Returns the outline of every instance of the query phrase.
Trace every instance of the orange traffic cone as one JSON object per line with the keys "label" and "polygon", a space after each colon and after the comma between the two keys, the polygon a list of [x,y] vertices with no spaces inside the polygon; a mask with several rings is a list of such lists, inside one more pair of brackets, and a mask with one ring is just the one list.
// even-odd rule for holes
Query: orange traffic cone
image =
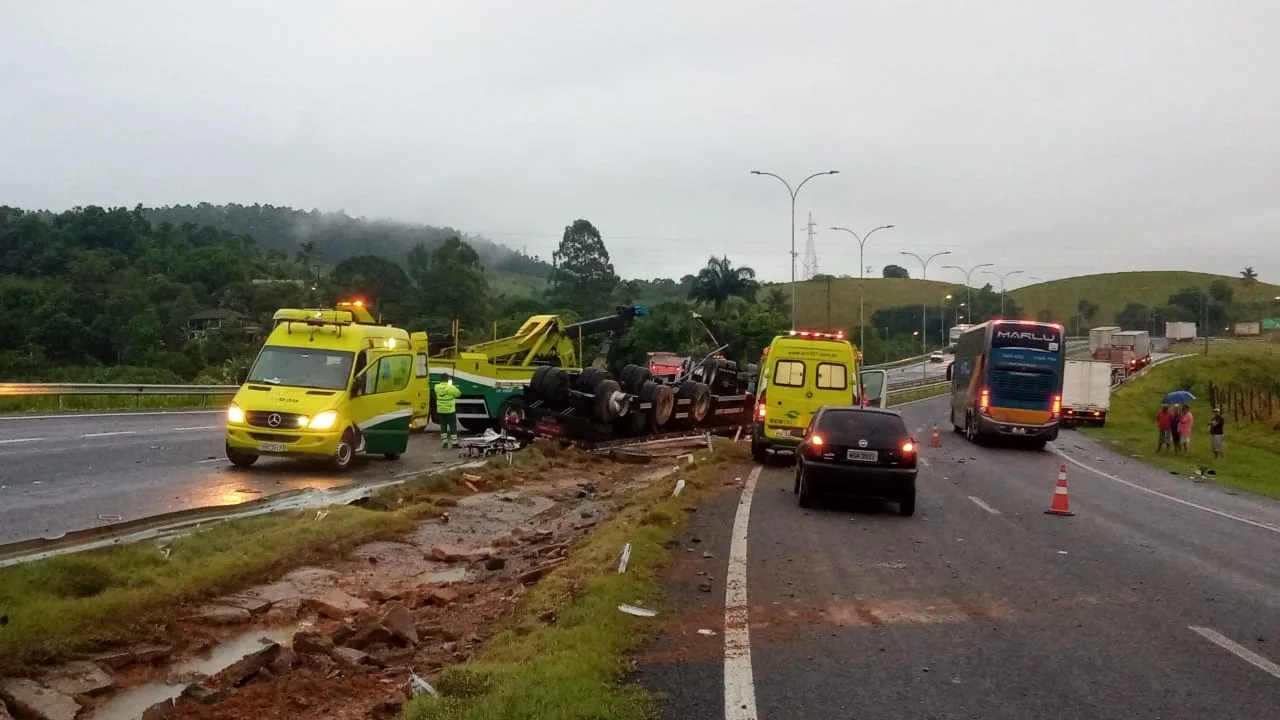
{"label": "orange traffic cone", "polygon": [[935,421],[932,427],[930,439],[930,446],[936,448],[941,447],[941,441],[938,427]]}
{"label": "orange traffic cone", "polygon": [[1066,474],[1066,465],[1061,463],[1058,475],[1057,484],[1052,498],[1051,507],[1045,511],[1046,514],[1057,515],[1070,516],[1075,514],[1069,508],[1068,486]]}

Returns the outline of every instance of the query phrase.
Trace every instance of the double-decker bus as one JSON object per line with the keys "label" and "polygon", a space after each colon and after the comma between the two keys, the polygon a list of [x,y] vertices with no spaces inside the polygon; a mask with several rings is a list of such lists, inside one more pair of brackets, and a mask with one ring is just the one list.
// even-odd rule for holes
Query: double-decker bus
{"label": "double-decker bus", "polygon": [[1037,448],[1058,437],[1066,351],[1062,325],[1028,320],[991,320],[971,327],[962,334],[956,345],[955,360],[948,373],[951,379],[951,423],[974,443],[993,436],[1024,438]]}

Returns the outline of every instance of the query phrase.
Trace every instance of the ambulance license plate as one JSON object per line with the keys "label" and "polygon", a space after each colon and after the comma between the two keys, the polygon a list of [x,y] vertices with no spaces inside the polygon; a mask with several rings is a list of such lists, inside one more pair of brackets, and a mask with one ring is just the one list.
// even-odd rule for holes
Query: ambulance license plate
{"label": "ambulance license plate", "polygon": [[258,446],[259,451],[262,452],[273,453],[271,452],[279,453],[287,451],[285,443],[273,442],[260,442]]}

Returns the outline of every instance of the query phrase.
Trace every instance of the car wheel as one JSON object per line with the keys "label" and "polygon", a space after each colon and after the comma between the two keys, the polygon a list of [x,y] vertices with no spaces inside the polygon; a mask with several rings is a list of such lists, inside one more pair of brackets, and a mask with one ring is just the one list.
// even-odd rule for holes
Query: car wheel
{"label": "car wheel", "polygon": [[916,490],[913,488],[898,498],[899,511],[899,515],[903,517],[910,517],[914,515],[916,503]]}
{"label": "car wheel", "polygon": [[349,468],[354,460],[356,444],[355,433],[349,428],[342,436],[335,449],[332,461],[333,469],[340,470],[345,470]]}
{"label": "car wheel", "polygon": [[234,465],[238,467],[247,467],[251,466],[257,461],[259,456],[254,454],[245,452],[235,449],[226,444],[225,449],[226,458]]}
{"label": "car wheel", "polygon": [[802,469],[799,463],[797,463],[797,467],[794,476],[794,481],[793,494],[798,494],[800,490]]}
{"label": "car wheel", "polygon": [[810,484],[807,480],[802,470],[798,470],[797,474],[798,494],[798,503],[801,508],[812,508],[814,504],[814,495]]}

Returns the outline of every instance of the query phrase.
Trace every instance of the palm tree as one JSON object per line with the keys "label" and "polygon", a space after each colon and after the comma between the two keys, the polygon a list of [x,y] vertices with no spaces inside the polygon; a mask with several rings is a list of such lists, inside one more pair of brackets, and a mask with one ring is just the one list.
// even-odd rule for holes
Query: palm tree
{"label": "palm tree", "polygon": [[692,300],[711,303],[718,312],[730,297],[740,297],[753,302],[759,286],[752,268],[743,266],[735,268],[727,257],[716,258],[712,256],[705,267],[699,271],[690,289],[688,297]]}
{"label": "palm tree", "polygon": [[1247,286],[1254,284],[1258,281],[1258,274],[1251,265],[1240,272],[1242,283]]}

